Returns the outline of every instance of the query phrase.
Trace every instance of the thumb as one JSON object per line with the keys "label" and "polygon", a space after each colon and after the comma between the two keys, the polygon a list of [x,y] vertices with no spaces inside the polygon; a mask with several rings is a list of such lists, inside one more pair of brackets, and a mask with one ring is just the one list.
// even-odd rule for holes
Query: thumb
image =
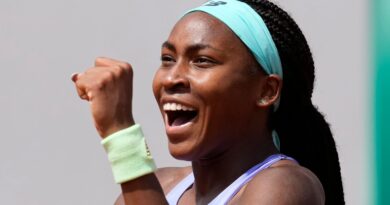
{"label": "thumb", "polygon": [[71,75],[71,79],[75,84],[78,79],[78,77],[79,73],[72,73]]}
{"label": "thumb", "polygon": [[90,100],[90,98],[87,92],[86,91],[85,85],[84,87],[79,81],[78,83],[79,77],[83,74],[79,73],[74,73],[71,75],[71,79],[75,84],[76,89],[78,94],[81,99],[88,101]]}

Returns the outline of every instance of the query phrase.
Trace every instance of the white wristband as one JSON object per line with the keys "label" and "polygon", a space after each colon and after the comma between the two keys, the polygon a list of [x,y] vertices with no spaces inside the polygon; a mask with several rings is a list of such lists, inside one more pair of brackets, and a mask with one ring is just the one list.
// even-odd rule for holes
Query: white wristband
{"label": "white wristband", "polygon": [[116,183],[120,184],[137,178],[146,175],[155,171],[156,170],[156,166],[147,145],[140,125],[136,124],[130,127],[112,134],[101,141],[101,143],[107,152],[108,158],[111,164],[112,170],[114,177]]}

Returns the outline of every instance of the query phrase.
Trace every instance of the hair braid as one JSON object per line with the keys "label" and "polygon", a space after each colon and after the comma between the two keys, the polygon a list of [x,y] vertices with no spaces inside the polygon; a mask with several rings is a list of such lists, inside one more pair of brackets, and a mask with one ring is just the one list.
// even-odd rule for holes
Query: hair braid
{"label": "hair braid", "polygon": [[278,132],[281,142],[281,152],[291,156],[297,159],[301,165],[306,167],[316,174],[320,180],[324,188],[326,196],[326,204],[331,205],[345,204],[338,156],[336,146],[330,129],[328,124],[321,113],[313,105],[311,100],[315,78],[314,63],[310,49],[302,32],[294,20],[283,10],[274,4],[266,0],[243,0],[261,15],[269,30],[278,49],[281,58],[283,69],[283,85],[280,106],[277,112],[271,115],[271,126]]}

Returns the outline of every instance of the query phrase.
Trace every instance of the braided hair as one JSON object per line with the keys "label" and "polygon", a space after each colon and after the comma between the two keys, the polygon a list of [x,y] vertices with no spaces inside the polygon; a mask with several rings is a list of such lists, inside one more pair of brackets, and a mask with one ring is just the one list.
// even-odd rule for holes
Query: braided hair
{"label": "braided hair", "polygon": [[279,135],[281,143],[281,152],[294,158],[303,166],[311,170],[318,177],[322,184],[325,191],[327,205],[332,205],[345,204],[338,155],[335,143],[329,126],[324,117],[313,104],[311,100],[315,78],[314,63],[310,49],[304,36],[298,25],[295,22],[286,12],[274,4],[266,0],[241,0],[249,5],[262,17],[268,28],[277,47],[282,62],[283,70],[283,85],[280,105],[277,111],[271,115],[271,120],[270,125],[272,129],[276,130]]}

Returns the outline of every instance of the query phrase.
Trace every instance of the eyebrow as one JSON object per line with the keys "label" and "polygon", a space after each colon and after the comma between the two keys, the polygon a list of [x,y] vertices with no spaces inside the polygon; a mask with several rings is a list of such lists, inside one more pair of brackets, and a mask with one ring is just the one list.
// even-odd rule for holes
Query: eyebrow
{"label": "eyebrow", "polygon": [[175,46],[171,43],[167,41],[166,41],[162,44],[162,48],[166,48],[172,51],[176,51],[176,50]]}
{"label": "eyebrow", "polygon": [[[207,44],[198,43],[196,44],[191,45],[186,48],[186,52],[193,52],[199,50],[208,49],[212,49],[219,52],[223,52],[223,50],[219,49]],[[166,41],[162,44],[162,48],[166,48],[170,50],[175,52],[176,50],[176,48],[173,43],[169,42],[170,41]]]}

